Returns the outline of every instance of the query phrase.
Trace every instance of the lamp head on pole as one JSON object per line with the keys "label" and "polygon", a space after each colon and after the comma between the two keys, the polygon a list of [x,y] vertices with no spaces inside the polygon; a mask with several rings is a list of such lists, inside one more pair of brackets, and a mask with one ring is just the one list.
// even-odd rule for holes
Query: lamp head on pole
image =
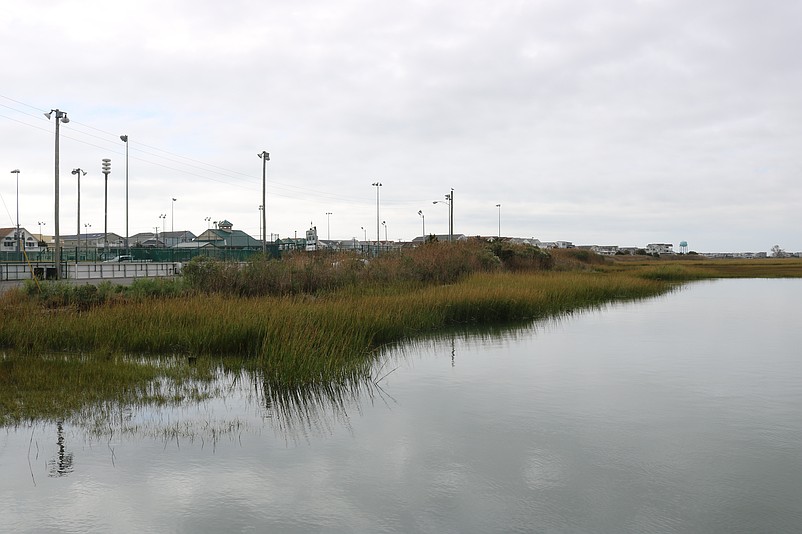
{"label": "lamp head on pole", "polygon": [[121,135],[120,137],[121,141],[122,141],[126,143],[128,142],[128,136],[126,135]]}
{"label": "lamp head on pole", "polygon": [[44,114],[47,119],[51,121],[52,114],[55,112],[56,120],[60,120],[64,123],[69,123],[69,119],[66,112],[61,111],[57,109],[53,109],[49,112],[45,112]]}
{"label": "lamp head on pole", "polygon": [[86,175],[87,173],[87,172],[79,168],[78,168],[71,170],[71,174],[76,175]]}

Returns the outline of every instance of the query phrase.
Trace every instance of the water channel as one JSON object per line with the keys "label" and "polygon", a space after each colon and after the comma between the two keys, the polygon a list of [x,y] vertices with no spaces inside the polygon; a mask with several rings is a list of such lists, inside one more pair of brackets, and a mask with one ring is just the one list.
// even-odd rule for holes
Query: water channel
{"label": "water channel", "polygon": [[724,280],[696,283],[654,300],[616,304],[518,328],[451,333],[389,349],[375,371],[376,382],[318,391],[276,392],[251,375],[221,375],[218,394],[209,401],[166,408],[112,408],[99,423],[38,423],[0,430],[0,532],[605,532],[706,533],[799,532],[802,525],[802,280]]}

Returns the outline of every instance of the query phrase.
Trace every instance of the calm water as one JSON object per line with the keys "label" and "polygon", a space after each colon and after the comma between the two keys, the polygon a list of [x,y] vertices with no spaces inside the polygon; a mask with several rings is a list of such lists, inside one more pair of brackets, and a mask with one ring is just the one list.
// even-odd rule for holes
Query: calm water
{"label": "calm water", "polygon": [[449,335],[392,350],[376,373],[378,385],[362,385],[346,391],[280,393],[267,391],[252,376],[224,377],[224,394],[207,403],[170,409],[118,409],[93,432],[75,423],[35,425],[0,431],[0,532],[682,532],[705,533],[801,532],[802,526],[802,333],[799,316],[802,296],[801,280],[736,280],[696,284],[656,300],[611,306],[514,331]]}

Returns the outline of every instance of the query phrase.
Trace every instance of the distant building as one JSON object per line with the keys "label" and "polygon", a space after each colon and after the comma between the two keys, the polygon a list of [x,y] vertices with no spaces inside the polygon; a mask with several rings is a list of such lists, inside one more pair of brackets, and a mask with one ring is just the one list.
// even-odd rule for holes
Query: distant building
{"label": "distant building", "polygon": [[216,228],[209,229],[195,238],[196,241],[212,243],[216,248],[247,250],[259,250],[262,246],[262,242],[254,238],[242,231],[233,229],[233,224],[226,219],[217,223]]}
{"label": "distant building", "polygon": [[24,228],[19,228],[19,246],[15,239],[16,227],[0,228],[0,243],[1,241],[0,251],[5,252],[17,252],[19,247],[19,251],[25,250],[28,251],[39,251],[39,240]]}
{"label": "distant building", "polygon": [[109,248],[119,248],[124,246],[124,238],[112,232],[107,233],[101,232],[94,232],[76,235],[64,235],[60,236],[61,246],[64,248],[75,248],[102,249],[107,242]]}
{"label": "distant building", "polygon": [[594,245],[590,247],[590,250],[597,254],[601,255],[610,256],[616,255],[618,253],[619,247],[614,245],[598,246],[600,245]]}
{"label": "distant building", "polygon": [[174,247],[179,244],[193,241],[196,237],[196,235],[190,231],[184,230],[185,231],[162,232],[159,235],[159,239],[163,242],[166,247]]}
{"label": "distant building", "polygon": [[674,254],[673,248],[673,244],[667,244],[654,243],[646,245],[646,249],[647,254]]}

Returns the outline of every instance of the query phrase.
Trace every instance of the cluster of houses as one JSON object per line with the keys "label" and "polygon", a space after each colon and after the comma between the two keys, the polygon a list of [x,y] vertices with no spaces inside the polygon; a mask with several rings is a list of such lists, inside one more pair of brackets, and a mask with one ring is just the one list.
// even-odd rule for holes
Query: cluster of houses
{"label": "cluster of houses", "polygon": [[[231,222],[224,220],[199,235],[187,230],[139,233],[128,237],[128,246],[132,248],[217,249],[240,250],[261,250],[262,242],[241,230],[236,230]],[[564,249],[573,248],[589,250],[598,254],[608,256],[627,254],[674,255],[673,244],[661,243],[652,243],[642,247],[601,246],[597,245],[576,246],[569,241],[555,241],[547,242],[537,239],[502,237],[504,241],[535,246],[544,249]],[[281,249],[358,251],[377,246],[376,241],[342,240],[318,240],[316,228],[310,228],[303,238],[277,239],[270,244]],[[53,244],[53,236],[32,233],[24,228],[19,228],[19,240],[15,239],[18,231],[12,228],[0,228],[0,252],[17,252],[22,248],[27,252],[36,252],[46,250]],[[61,246],[66,249],[101,250],[107,248],[125,248],[125,238],[115,233],[88,232],[81,234],[60,236]],[[410,242],[382,242],[377,244],[383,248],[397,248],[414,247],[433,237],[439,241],[460,241],[468,239],[465,234],[418,236]],[[767,252],[748,253],[703,253],[705,257],[728,258],[766,258]],[[499,239],[494,236],[485,239],[492,240]]]}
{"label": "cluster of houses", "polygon": [[[128,245],[133,248],[203,248],[207,247],[237,249],[261,249],[261,242],[240,230],[235,230],[232,223],[222,220],[214,229],[210,228],[197,237],[192,231],[152,232],[139,233],[128,237]],[[54,244],[54,237],[30,232],[24,228],[19,228],[19,244],[16,238],[17,232],[15,227],[0,229],[0,252],[16,252],[21,248],[28,252],[46,250]],[[95,250],[107,248],[125,248],[125,237],[113,232],[88,232],[83,234],[60,235],[61,247],[66,249],[73,248]]]}

